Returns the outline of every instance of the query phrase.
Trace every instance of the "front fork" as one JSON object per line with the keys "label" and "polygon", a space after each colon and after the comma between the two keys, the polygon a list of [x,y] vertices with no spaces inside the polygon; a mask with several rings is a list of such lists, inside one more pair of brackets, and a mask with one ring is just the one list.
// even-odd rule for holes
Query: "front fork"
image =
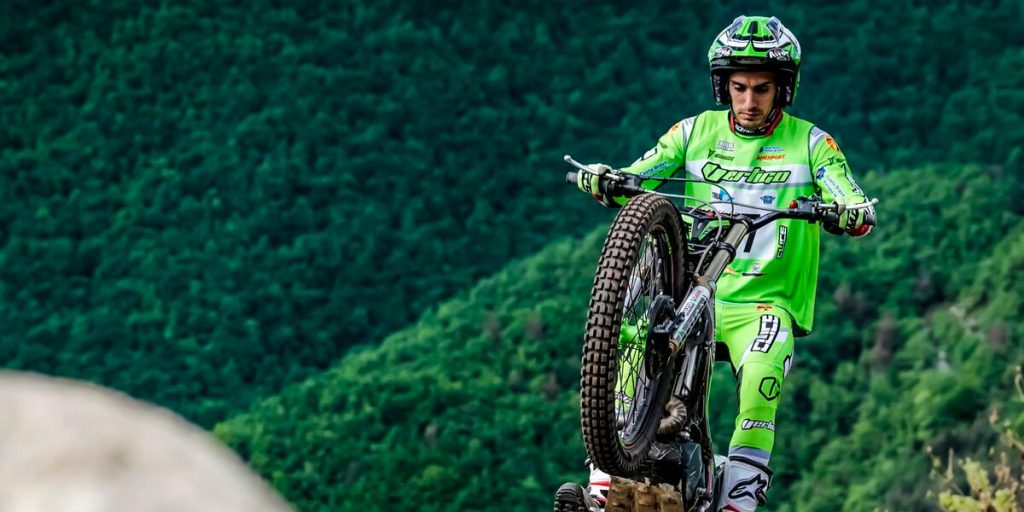
{"label": "front fork", "polygon": [[708,248],[713,255],[694,285],[667,322],[651,325],[648,339],[671,353],[673,359],[682,358],[672,389],[672,395],[684,404],[686,420],[680,436],[682,441],[696,443],[700,448],[699,465],[695,459],[694,464],[701,467],[687,468],[683,492],[687,510],[707,511],[716,505],[716,476],[717,471],[707,416],[711,373],[714,360],[715,336],[713,302],[717,280],[734,258],[740,242],[752,228],[749,222],[739,221],[730,227],[723,240]]}
{"label": "front fork", "polygon": [[685,419],[678,440],[683,443],[683,480],[682,494],[687,510],[705,510],[714,505],[715,466],[713,449],[707,416],[711,373],[714,360],[714,340],[713,285],[699,282],[674,311],[670,321],[652,329],[652,340],[671,351],[673,358],[681,363],[675,376],[671,394],[684,405]]}
{"label": "front fork", "polygon": [[[671,332],[666,344],[674,357],[683,351],[683,365],[679,370],[673,389],[673,395],[687,404],[696,390],[695,386],[705,382],[710,375],[710,361],[713,361],[714,339],[714,316],[711,303],[713,296],[712,284],[698,283],[675,311],[675,316],[669,328],[662,330]],[[707,335],[702,336],[693,332],[695,326]],[[691,408],[690,417],[694,416]]]}
{"label": "front fork", "polygon": [[[713,361],[715,339],[713,301],[717,280],[735,257],[737,245],[751,231],[750,221],[740,220],[731,226],[722,240],[714,244],[706,250],[712,251],[710,262],[696,278],[696,282],[682,302],[675,310],[672,320],[660,329],[654,329],[652,335],[660,335],[662,341],[674,357],[683,351],[683,365],[673,387],[673,394],[685,404],[690,418],[701,418],[703,425],[700,426],[708,439],[706,415],[707,407],[707,394]],[[703,317],[705,322],[698,327],[705,333],[694,333],[694,328]],[[711,457],[710,441],[707,441],[707,455]]]}

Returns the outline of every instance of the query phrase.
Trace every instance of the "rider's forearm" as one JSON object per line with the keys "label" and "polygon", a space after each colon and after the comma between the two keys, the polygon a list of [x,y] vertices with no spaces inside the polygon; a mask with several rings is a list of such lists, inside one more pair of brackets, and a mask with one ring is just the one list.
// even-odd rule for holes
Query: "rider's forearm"
{"label": "rider's forearm", "polygon": [[824,202],[837,202],[846,204],[864,201],[866,197],[854,180],[845,157],[831,136],[815,128],[811,135],[812,153],[811,159],[812,165],[812,173],[815,183],[821,191]]}

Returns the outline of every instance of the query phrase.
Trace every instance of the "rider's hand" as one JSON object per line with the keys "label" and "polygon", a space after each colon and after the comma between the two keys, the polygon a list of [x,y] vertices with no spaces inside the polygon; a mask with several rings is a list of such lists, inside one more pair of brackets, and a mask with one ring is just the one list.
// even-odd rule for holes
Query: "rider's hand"
{"label": "rider's hand", "polygon": [[581,171],[577,173],[577,185],[579,189],[592,195],[599,201],[602,199],[602,192],[600,186],[601,177],[612,170],[610,166],[600,163],[586,165],[590,168],[596,171],[596,173]]}
{"label": "rider's hand", "polygon": [[[858,237],[866,235],[871,231],[872,226],[865,223],[866,214],[872,208],[864,209],[845,209],[845,204],[851,204],[864,203],[867,199],[861,195],[854,195],[846,198],[837,198],[836,203],[842,211],[839,215],[837,228],[842,232],[847,233],[854,237]],[[826,227],[831,233],[840,234],[830,230]]]}
{"label": "rider's hand", "polygon": [[588,167],[594,170],[594,173],[582,171],[577,173],[577,184],[580,189],[591,194],[593,198],[602,204],[608,207],[618,206],[606,190],[601,190],[601,181],[606,174],[610,173],[613,169],[607,165],[599,163],[596,164],[589,164]]}

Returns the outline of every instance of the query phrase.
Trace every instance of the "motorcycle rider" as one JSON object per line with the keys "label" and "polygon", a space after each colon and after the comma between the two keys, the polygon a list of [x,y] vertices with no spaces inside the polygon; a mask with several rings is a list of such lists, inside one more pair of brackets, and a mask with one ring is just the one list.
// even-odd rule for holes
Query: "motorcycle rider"
{"label": "motorcycle rider", "polygon": [[[820,193],[823,201],[846,205],[867,201],[852,177],[845,157],[830,134],[783,111],[792,103],[798,88],[801,51],[797,38],[775,17],[739,16],[715,38],[708,52],[712,88],[716,103],[731,107],[727,110],[710,110],[676,123],[639,159],[619,171],[644,178],[680,176],[699,181],[685,183],[685,194],[707,201],[727,201],[783,208],[796,198]],[[719,280],[716,297],[716,341],[726,347],[738,384],[739,409],[724,471],[722,490],[715,511],[748,512],[763,504],[771,476],[769,464],[774,441],[776,414],[785,378],[793,364],[794,338],[807,335],[812,330],[819,252],[818,226],[797,220],[780,220],[752,234],[737,251],[736,258]],[[594,467],[587,490],[572,482],[561,486],[556,498],[556,511],[603,510],[611,477]],[[843,210],[836,225],[824,226],[829,232],[860,237],[872,231],[864,221],[868,210]],[[625,203],[625,198],[598,194],[597,175],[579,172],[577,186],[611,208]],[[745,212],[740,206],[717,204],[716,208]],[[661,182],[643,181],[644,188],[656,188]],[[612,170],[609,166],[594,164],[601,173]]]}

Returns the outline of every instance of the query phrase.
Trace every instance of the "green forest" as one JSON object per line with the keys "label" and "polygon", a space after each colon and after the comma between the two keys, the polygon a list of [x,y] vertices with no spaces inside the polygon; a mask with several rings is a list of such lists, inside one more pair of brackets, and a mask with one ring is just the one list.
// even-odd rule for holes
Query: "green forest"
{"label": "green forest", "polygon": [[[171,409],[219,436],[301,512],[336,510],[549,510],[552,491],[564,481],[585,479],[579,424],[579,359],[587,298],[604,233],[614,214],[564,183],[563,154],[622,167],[641,155],[672,123],[714,106],[704,56],[713,37],[739,13],[778,15],[803,43],[802,79],[793,112],[835,135],[865,192],[878,199],[879,229],[863,240],[825,237],[814,334],[800,339],[780,414],[767,511],[976,510],[996,492],[982,483],[986,472],[1024,508],[1024,491],[996,477],[1020,474],[1024,415],[1020,384],[1024,257],[1024,9],[1019,2],[688,2],[341,2],[36,2],[9,0],[0,21],[0,360],[9,368],[91,381]],[[713,389],[716,440],[724,447],[733,417],[733,383],[723,370]]]}

